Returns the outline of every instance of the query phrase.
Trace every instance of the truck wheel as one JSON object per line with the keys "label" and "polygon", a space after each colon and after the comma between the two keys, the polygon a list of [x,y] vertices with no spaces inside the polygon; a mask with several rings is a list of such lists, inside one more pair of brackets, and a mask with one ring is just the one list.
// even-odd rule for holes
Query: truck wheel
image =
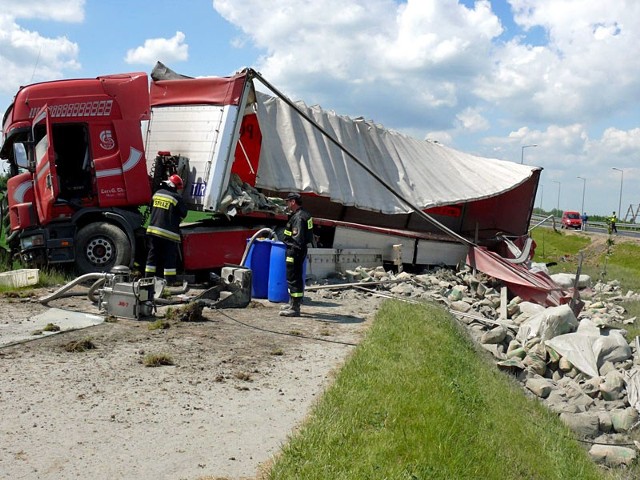
{"label": "truck wheel", "polygon": [[81,229],[76,238],[76,262],[77,268],[81,274],[96,272],[107,272],[117,265],[129,266],[131,258],[131,245],[125,232],[113,224],[105,223],[91,223]]}

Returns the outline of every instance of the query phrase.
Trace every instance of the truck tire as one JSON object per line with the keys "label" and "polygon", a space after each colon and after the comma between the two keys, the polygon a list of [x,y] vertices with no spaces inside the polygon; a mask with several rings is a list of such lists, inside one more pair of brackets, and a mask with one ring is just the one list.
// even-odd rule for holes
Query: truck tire
{"label": "truck tire", "polygon": [[82,274],[96,272],[109,272],[114,266],[119,265],[129,266],[131,258],[132,247],[128,238],[123,230],[112,224],[101,222],[89,223],[79,231],[76,238],[76,245],[75,249],[77,270]]}

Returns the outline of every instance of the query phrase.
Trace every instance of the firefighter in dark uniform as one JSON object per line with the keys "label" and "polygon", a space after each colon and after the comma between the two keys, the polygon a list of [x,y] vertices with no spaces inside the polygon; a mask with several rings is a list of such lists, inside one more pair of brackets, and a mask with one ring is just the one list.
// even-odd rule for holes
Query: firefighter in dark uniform
{"label": "firefighter in dark uniform", "polygon": [[283,240],[286,246],[286,273],[289,295],[289,304],[280,312],[280,316],[295,317],[300,316],[300,308],[304,293],[304,286],[303,269],[307,254],[308,245],[313,239],[313,220],[310,214],[302,208],[302,197],[297,193],[290,193],[286,198],[287,207],[292,212],[285,227]]}
{"label": "firefighter in dark uniform", "polygon": [[183,182],[180,176],[173,174],[167,180],[163,182],[163,186],[153,195],[150,220],[147,232],[149,248],[145,271],[145,277],[155,276],[166,279],[168,286],[176,283],[178,248],[181,240],[179,226],[182,220],[187,214],[187,208],[180,191],[183,187]]}

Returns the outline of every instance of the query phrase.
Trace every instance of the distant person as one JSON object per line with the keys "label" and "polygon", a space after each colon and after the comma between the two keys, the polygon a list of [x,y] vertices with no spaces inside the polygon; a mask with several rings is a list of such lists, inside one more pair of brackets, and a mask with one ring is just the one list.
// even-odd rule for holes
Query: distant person
{"label": "distant person", "polygon": [[617,235],[617,225],[616,227],[617,219],[616,213],[614,210],[612,215],[609,219],[609,232],[612,233],[616,233]]}
{"label": "distant person", "polygon": [[156,276],[160,278],[164,277],[168,285],[176,285],[178,249],[181,239],[179,226],[182,220],[186,217],[188,210],[180,192],[183,188],[183,182],[180,176],[173,174],[164,182],[162,187],[153,195],[151,212],[149,225],[147,231],[149,246],[147,261],[145,267],[145,276]]}
{"label": "distant person", "polygon": [[583,213],[581,216],[581,222],[582,220],[581,229],[582,231],[586,231],[587,228],[588,216],[585,211]]}

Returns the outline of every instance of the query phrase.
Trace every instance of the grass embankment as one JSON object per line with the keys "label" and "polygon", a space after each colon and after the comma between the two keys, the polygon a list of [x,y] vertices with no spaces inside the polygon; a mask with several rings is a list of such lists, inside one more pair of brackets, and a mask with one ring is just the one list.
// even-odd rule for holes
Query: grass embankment
{"label": "grass embankment", "polygon": [[595,280],[618,280],[624,288],[640,292],[640,240],[631,237],[611,236],[602,234],[574,233],[567,233],[549,228],[537,228],[531,233],[537,245],[534,261],[539,262],[558,262],[550,269],[553,273],[562,272],[575,273],[578,263],[578,253],[583,252],[583,273],[587,273]]}
{"label": "grass embankment", "polygon": [[484,355],[475,350],[470,340],[444,309],[432,305],[416,306],[390,300],[383,305],[367,335],[314,410],[309,420],[291,440],[273,466],[270,479],[498,479],[601,478],[598,469],[559,420],[538,402],[527,398],[516,381],[498,371]]}

